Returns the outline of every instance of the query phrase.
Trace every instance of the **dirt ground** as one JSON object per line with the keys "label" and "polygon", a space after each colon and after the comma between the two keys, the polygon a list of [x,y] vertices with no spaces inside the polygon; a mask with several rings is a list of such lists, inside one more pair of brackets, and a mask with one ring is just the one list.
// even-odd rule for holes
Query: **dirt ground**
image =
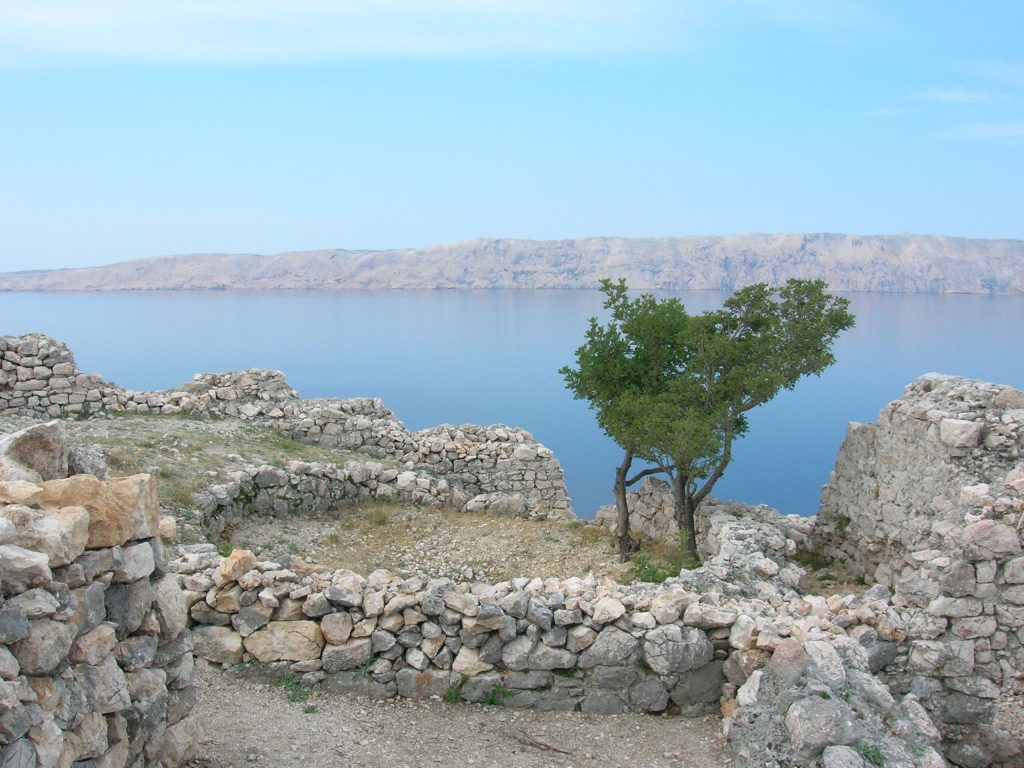
{"label": "dirt ground", "polygon": [[195,711],[206,733],[194,768],[425,768],[436,766],[527,768],[581,768],[612,765],[633,768],[718,768],[732,765],[717,718],[690,719],[636,714],[608,716],[573,713],[544,713],[475,704],[401,700],[373,701],[364,698],[319,694],[300,701],[278,684],[230,678],[215,669],[203,668],[198,674],[199,702]]}

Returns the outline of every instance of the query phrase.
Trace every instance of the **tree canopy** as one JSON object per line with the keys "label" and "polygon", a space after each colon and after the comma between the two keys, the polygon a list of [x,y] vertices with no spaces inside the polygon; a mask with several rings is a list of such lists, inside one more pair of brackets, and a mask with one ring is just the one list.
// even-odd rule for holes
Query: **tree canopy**
{"label": "tree canopy", "polygon": [[[689,551],[696,558],[694,513],[731,462],[733,442],[747,431],[746,412],[774,397],[782,388],[792,389],[802,376],[817,375],[835,361],[831,349],[836,337],[855,323],[846,300],[826,293],[825,282],[793,279],[777,289],[760,283],[738,290],[718,309],[691,316],[677,298],[659,300],[646,294],[630,298],[625,280],[601,282],[610,318],[605,324],[591,317],[584,344],[576,350],[576,366],[560,369],[575,398],[588,400],[603,431],[624,449],[624,460],[616,475],[615,493],[619,514],[620,551],[626,556],[629,546],[625,488],[645,475],[660,471],[672,480],[676,523],[689,533]],[[655,465],[631,479],[627,477],[634,456]]]}

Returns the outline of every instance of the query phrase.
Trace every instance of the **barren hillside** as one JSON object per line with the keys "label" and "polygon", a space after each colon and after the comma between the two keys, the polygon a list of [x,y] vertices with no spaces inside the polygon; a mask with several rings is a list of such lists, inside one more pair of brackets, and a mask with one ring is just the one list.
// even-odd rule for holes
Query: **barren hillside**
{"label": "barren hillside", "polygon": [[322,250],[265,255],[243,254],[203,254],[157,257],[91,268],[0,274],[0,291],[210,290],[324,289],[328,290],[509,288],[558,289],[595,288],[602,277],[625,277],[632,287],[647,289],[732,289],[756,282],[780,283],[791,277],[824,278],[833,290],[938,293],[950,292],[1024,294],[1024,240],[979,240],[927,235],[860,236],[836,234],[747,234],[733,236],[635,239],[606,237],[551,241],[481,239],[423,248],[376,251]]}

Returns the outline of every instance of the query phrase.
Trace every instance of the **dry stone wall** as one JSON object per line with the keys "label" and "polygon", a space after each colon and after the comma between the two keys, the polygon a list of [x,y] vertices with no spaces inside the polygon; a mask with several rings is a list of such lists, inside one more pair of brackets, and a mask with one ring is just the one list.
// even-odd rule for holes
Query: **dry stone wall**
{"label": "dry stone wall", "polygon": [[528,431],[503,426],[447,425],[412,433],[376,398],[301,400],[279,371],[253,369],[221,374],[198,374],[176,389],[158,392],[134,392],[80,371],[68,346],[41,334],[0,337],[0,413],[25,413],[45,418],[80,416],[98,411],[134,413],[184,414],[245,420],[269,426],[292,438],[403,464],[405,469],[432,473],[452,490],[448,502],[469,509],[545,519],[574,519],[561,466],[550,450],[537,443]]}
{"label": "dry stone wall", "polygon": [[64,479],[0,481],[0,765],[48,768],[55,766],[161,766],[175,768],[192,755],[200,729],[188,716],[196,700],[191,634],[186,626],[186,605],[175,575],[165,572],[162,549],[157,536],[158,512],[154,482],[147,474],[104,481],[84,475]]}
{"label": "dry stone wall", "polygon": [[[181,546],[170,564],[187,595],[197,656],[226,667],[247,663],[299,676],[305,686],[378,697],[447,697],[543,710],[566,709],[593,713],[660,712],[676,707],[686,716],[722,710],[738,766],[823,765],[825,749],[876,750],[893,766],[907,765],[907,755],[916,755],[924,766],[946,765],[935,749],[937,729],[911,695],[897,701],[871,673],[893,655],[889,619],[899,620],[885,590],[862,598],[804,598],[793,590],[801,571],[784,557],[797,546],[765,511],[754,520],[723,504],[704,529],[706,566],[661,584],[622,585],[588,578],[521,578],[494,584],[399,578],[380,570],[367,576],[312,566],[294,558],[262,563],[243,550],[222,559],[210,544]],[[787,658],[803,653],[798,673],[775,682],[773,656],[781,651]],[[847,707],[824,711],[807,706],[832,689]],[[773,748],[765,762],[764,729],[771,729]]]}
{"label": "dry stone wall", "polygon": [[893,604],[899,608],[898,653],[882,674],[894,692],[913,692],[935,717],[943,733],[948,757],[958,765],[980,767],[1009,760],[1020,746],[992,727],[998,694],[1024,666],[1024,568],[1020,532],[1024,512],[1024,391],[956,377],[931,374],[912,382],[901,399],[884,408],[877,424],[851,425],[826,489],[811,540],[814,548],[851,570],[894,588]]}
{"label": "dry stone wall", "polygon": [[369,500],[396,501],[426,506],[448,506],[459,509],[464,501],[456,490],[449,487],[445,479],[429,473],[402,469],[372,461],[348,461],[343,464],[291,462],[284,469],[267,465],[250,467],[236,473],[228,483],[213,486],[205,494],[198,511],[200,524],[209,537],[218,537],[240,520],[251,516],[270,517],[318,515],[335,509],[343,503]]}

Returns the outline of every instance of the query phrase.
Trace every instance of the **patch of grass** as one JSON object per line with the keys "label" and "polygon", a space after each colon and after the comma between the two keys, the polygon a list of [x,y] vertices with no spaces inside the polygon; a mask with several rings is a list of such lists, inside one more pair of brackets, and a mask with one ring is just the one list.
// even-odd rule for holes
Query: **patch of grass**
{"label": "patch of grass", "polygon": [[489,706],[495,706],[502,705],[507,697],[514,696],[516,692],[500,683],[493,686],[482,703]]}
{"label": "patch of grass", "polygon": [[455,703],[459,702],[462,698],[461,690],[463,685],[468,678],[466,675],[462,675],[459,681],[450,685],[443,695],[444,702]]}
{"label": "patch of grass", "polygon": [[878,768],[884,768],[885,764],[884,755],[877,746],[864,744],[854,745],[854,748],[866,762]]}
{"label": "patch of grass", "polygon": [[[794,561],[812,571],[819,571],[833,567],[833,560],[819,553],[802,551],[796,553],[792,558]],[[828,575],[833,581],[836,578],[830,574],[825,574],[819,577],[823,579]]]}
{"label": "patch of grass", "polygon": [[613,537],[610,531],[600,526],[594,525],[584,525],[579,531],[581,541],[585,544],[593,544],[605,541],[611,541]]}
{"label": "patch of grass", "polygon": [[844,515],[840,515],[837,520],[836,526],[838,531],[843,534],[848,528],[851,522],[850,518]]}
{"label": "patch of grass", "polygon": [[632,579],[637,581],[653,583],[662,583],[667,579],[678,575],[679,569],[661,562],[653,561],[648,555],[636,555],[633,560]]}
{"label": "patch of grass", "polygon": [[217,546],[217,551],[220,556],[224,557],[228,557],[234,549],[234,546],[229,542],[220,542]]}
{"label": "patch of grass", "polygon": [[280,686],[285,689],[286,698],[289,703],[298,703],[307,702],[310,696],[309,692],[302,688],[300,676],[294,674],[288,674],[281,679]]}
{"label": "patch of grass", "polygon": [[367,516],[367,520],[372,526],[381,527],[387,525],[389,518],[387,510],[382,508],[378,508],[371,510]]}
{"label": "patch of grass", "polygon": [[307,703],[302,710],[304,714],[312,714],[318,711],[317,706],[311,703]]}
{"label": "patch of grass", "polygon": [[666,579],[677,576],[681,570],[697,568],[701,564],[689,557],[687,546],[688,538],[685,532],[679,532],[674,543],[670,545],[663,542],[645,542],[643,547],[649,551],[634,556],[632,578],[637,581],[656,583],[663,583]]}

